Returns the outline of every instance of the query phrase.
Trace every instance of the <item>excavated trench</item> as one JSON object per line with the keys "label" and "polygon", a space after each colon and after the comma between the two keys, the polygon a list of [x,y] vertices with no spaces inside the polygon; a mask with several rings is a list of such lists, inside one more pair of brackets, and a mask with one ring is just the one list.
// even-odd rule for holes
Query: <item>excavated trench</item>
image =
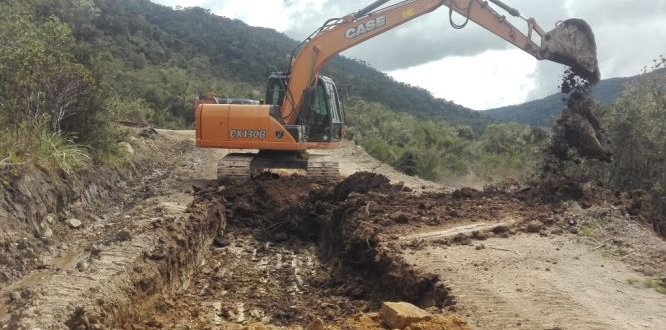
{"label": "excavated trench", "polygon": [[[492,237],[506,237],[519,231],[555,234],[559,227],[550,225],[564,221],[554,203],[552,208],[544,205],[543,195],[558,195],[537,189],[518,189],[513,186],[488,188],[481,191],[465,188],[452,192],[425,192],[418,194],[403,186],[390,184],[387,178],[377,174],[357,173],[342,181],[316,181],[298,176],[278,176],[266,174],[243,183],[224,186],[214,183],[195,190],[193,201],[184,212],[169,212],[163,204],[155,204],[155,216],[135,222],[130,239],[119,241],[118,237],[91,246],[86,252],[84,269],[77,271],[49,271],[53,276],[31,291],[32,296],[13,304],[9,328],[62,328],[62,324],[71,329],[241,328],[259,323],[280,326],[308,326],[319,319],[328,325],[345,325],[363,315],[373,315],[383,301],[408,301],[440,316],[454,309],[454,298],[436,275],[415,270],[404,258],[404,250],[416,250],[429,244],[447,245],[470,244],[470,240],[482,240]],[[449,229],[485,225],[492,229],[424,239],[418,235]],[[442,324],[422,329],[440,329]]]}
{"label": "excavated trench", "polygon": [[[131,264],[126,271],[105,286],[114,290],[91,292],[89,300],[66,321],[69,328],[116,328],[147,329],[188,327],[233,329],[259,323],[280,326],[307,326],[318,320],[330,325],[341,325],[363,313],[374,313],[384,301],[408,301],[437,315],[444,315],[454,308],[454,298],[436,275],[415,270],[401,255],[406,247],[417,248],[422,241],[406,241],[401,239],[413,233],[477,223],[498,223],[508,219],[513,224],[482,233],[470,233],[472,240],[496,236],[503,237],[516,231],[525,219],[552,219],[552,212],[540,203],[532,205],[529,192],[511,193],[503,189],[475,190],[467,188],[452,192],[428,192],[417,194],[402,185],[391,185],[386,177],[369,173],[357,173],[342,181],[318,181],[298,176],[279,176],[266,174],[243,183],[224,186],[215,183],[195,191],[193,201],[182,219],[163,218],[152,221],[146,230],[155,240],[153,248]],[[463,244],[471,238],[459,236],[436,240],[435,244]]]}
{"label": "excavated trench", "polygon": [[334,186],[327,182],[317,182],[301,177],[280,177],[267,174],[244,184],[222,188],[214,187],[197,192],[195,204],[219,203],[226,206],[227,227],[223,235],[217,237],[196,270],[189,286],[180,299],[167,300],[155,307],[158,313],[142,321],[147,328],[180,325],[199,327],[215,325],[261,323],[282,326],[299,325],[306,326],[319,319],[327,323],[339,324],[356,313],[377,310],[383,301],[408,301],[438,313],[452,302],[448,292],[433,275],[419,273],[411,269],[389,244],[382,227],[371,214],[371,199],[367,194],[378,196],[403,193],[400,187],[392,187],[384,176],[361,172]]}
{"label": "excavated trench", "polygon": [[284,326],[307,326],[318,319],[328,324],[341,324],[355,314],[377,311],[383,301],[407,301],[437,314],[443,314],[453,303],[452,297],[436,276],[416,271],[400,256],[396,236],[407,226],[433,225],[446,222],[450,217],[441,217],[444,195],[432,193],[425,200],[400,185],[390,185],[388,179],[378,174],[358,173],[340,182],[319,182],[299,176],[283,177],[267,174],[241,184],[222,186],[215,184],[199,189],[187,211],[189,219],[180,223],[167,220],[156,221],[151,225],[158,236],[156,247],[134,264],[129,272],[130,289],[124,289],[119,300],[117,294],[97,297],[95,303],[76,311],[66,324],[71,328],[123,328],[148,329],[185,326],[193,328],[234,328],[256,323]]}

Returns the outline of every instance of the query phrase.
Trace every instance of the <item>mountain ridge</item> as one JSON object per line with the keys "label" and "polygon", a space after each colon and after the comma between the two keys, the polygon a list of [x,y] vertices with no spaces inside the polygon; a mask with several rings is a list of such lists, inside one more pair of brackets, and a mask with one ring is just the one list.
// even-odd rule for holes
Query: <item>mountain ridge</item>
{"label": "mountain ridge", "polygon": [[[542,127],[550,127],[552,123],[559,115],[564,108],[563,94],[559,93],[555,93],[543,98],[519,104],[501,107],[482,111],[482,116],[491,119],[501,122],[513,122]],[[636,81],[639,77],[639,75],[624,77],[617,77],[601,80],[592,90],[591,94],[594,100],[603,106],[607,106],[613,104],[622,94],[626,86]]]}

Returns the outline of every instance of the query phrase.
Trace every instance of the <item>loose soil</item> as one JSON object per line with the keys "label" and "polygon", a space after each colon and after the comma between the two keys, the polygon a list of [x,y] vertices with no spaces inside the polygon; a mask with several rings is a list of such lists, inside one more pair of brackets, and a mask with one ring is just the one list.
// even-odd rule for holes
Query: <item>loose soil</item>
{"label": "loose soil", "polygon": [[387,226],[423,222],[423,215],[404,213],[396,219],[390,219],[389,201],[408,199],[410,195],[402,185],[391,186],[387,177],[362,171],[333,186],[325,186],[301,176],[281,177],[267,174],[242,184],[224,187],[212,186],[198,193],[194,203],[222,202],[229,206],[226,213],[228,223],[226,235],[218,238],[208,251],[183,298],[166,302],[158,307],[160,313],[143,322],[147,327],[184,326],[199,328],[213,325],[225,327],[240,326],[258,322],[280,326],[306,326],[318,319],[327,324],[341,325],[355,314],[375,312],[383,301],[409,301],[440,315],[453,302],[436,276],[415,271],[406,265],[394,246],[389,246],[389,232],[381,230]]}

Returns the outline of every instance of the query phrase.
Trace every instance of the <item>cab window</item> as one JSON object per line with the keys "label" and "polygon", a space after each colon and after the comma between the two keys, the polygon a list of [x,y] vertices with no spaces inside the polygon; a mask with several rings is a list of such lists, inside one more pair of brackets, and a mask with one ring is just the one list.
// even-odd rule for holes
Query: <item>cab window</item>
{"label": "cab window", "polygon": [[340,112],[340,106],[338,103],[338,97],[336,88],[333,84],[327,83],[326,86],[328,93],[328,102],[330,106],[331,111],[330,112],[332,116],[332,123],[341,123]]}
{"label": "cab window", "polygon": [[322,118],[328,114],[328,105],[327,103],[328,99],[326,95],[326,91],[323,84],[318,84],[317,89],[316,100],[314,108],[315,116],[318,117],[322,117]]}

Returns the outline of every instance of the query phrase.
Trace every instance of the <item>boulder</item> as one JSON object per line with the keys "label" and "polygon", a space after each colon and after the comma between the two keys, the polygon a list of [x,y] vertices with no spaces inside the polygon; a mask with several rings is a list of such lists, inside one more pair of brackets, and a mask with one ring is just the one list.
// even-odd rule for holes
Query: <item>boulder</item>
{"label": "boulder", "polygon": [[75,218],[71,218],[67,220],[66,223],[69,227],[73,229],[77,229],[81,227],[82,226],[82,222],[79,220]]}
{"label": "boulder", "polygon": [[380,316],[386,324],[392,329],[404,329],[411,324],[430,319],[431,315],[424,310],[412,304],[405,302],[384,302],[379,312]]}

